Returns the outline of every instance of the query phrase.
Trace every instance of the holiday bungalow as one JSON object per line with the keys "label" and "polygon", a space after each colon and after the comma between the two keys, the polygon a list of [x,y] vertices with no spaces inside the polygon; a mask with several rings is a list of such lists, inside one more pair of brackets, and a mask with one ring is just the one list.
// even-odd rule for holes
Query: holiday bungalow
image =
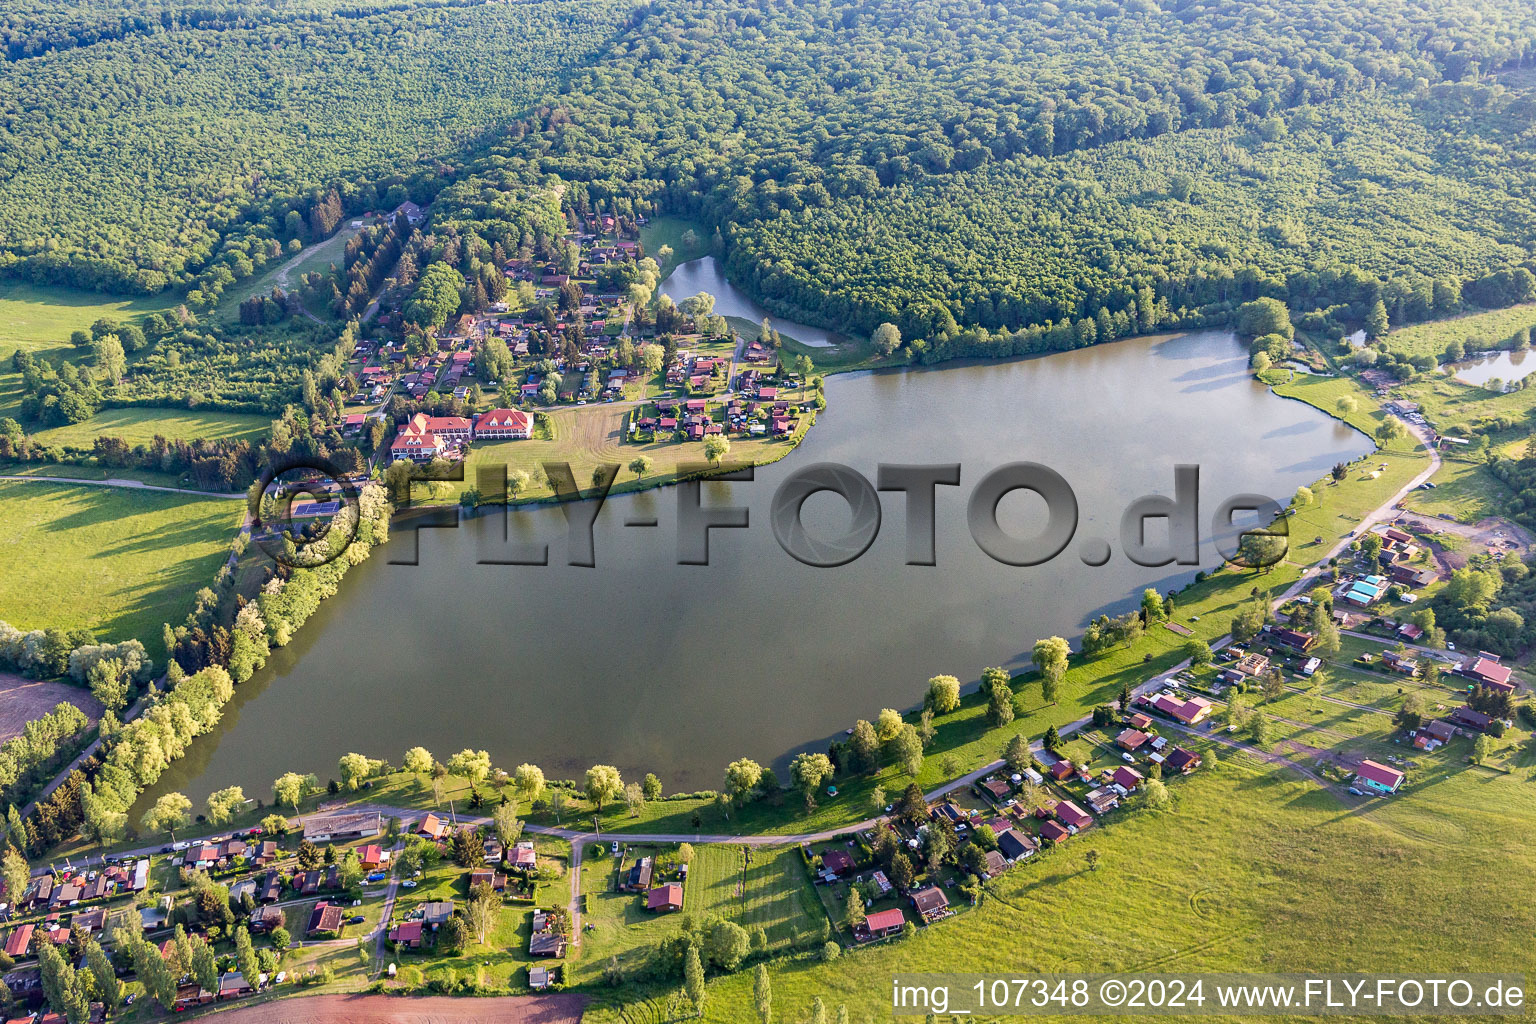
{"label": "holiday bungalow", "polygon": [[682,885],[675,883],[670,883],[650,890],[647,895],[647,911],[661,913],[682,910],[684,894]]}
{"label": "holiday bungalow", "polygon": [[1468,706],[1462,706],[1454,710],[1451,715],[1451,721],[1458,725],[1481,732],[1486,730],[1492,721],[1491,717]]}
{"label": "holiday bungalow", "polygon": [[377,835],[381,832],[380,814],[376,812],[355,812],[310,817],[304,821],[304,838],[313,843],[317,843],[367,838]]}
{"label": "holiday bungalow", "polygon": [[1182,774],[1188,774],[1198,768],[1202,762],[1201,755],[1182,747],[1177,747],[1167,756],[1164,769]]}
{"label": "holiday bungalow", "polygon": [[1058,820],[1069,827],[1081,830],[1092,825],[1094,818],[1072,801],[1066,800],[1058,804],[1054,812]]}
{"label": "holiday bungalow", "polygon": [[854,936],[857,941],[870,941],[899,933],[907,923],[901,908],[892,908],[867,915],[863,922],[854,927]]}
{"label": "holiday bungalow", "polygon": [[996,833],[999,851],[1010,861],[1016,861],[1030,857],[1038,850],[1038,842],[1032,837],[1015,829],[1007,829]]}
{"label": "holiday bungalow", "polygon": [[1517,686],[1511,680],[1512,668],[1500,664],[1500,656],[1480,651],[1477,656],[1458,667],[1457,673],[1489,689],[1504,692],[1513,692]]}
{"label": "holiday bungalow", "polygon": [[1128,728],[1122,731],[1116,738],[1115,743],[1127,752],[1133,752],[1147,743],[1150,737],[1145,733],[1135,729]]}
{"label": "holiday bungalow", "polygon": [[925,923],[932,923],[952,915],[947,898],[942,891],[935,886],[931,885],[911,893],[909,898],[914,908]]}
{"label": "holiday bungalow", "polygon": [[1396,792],[1406,777],[1404,773],[1372,760],[1363,760],[1360,765],[1355,776],[1355,783],[1379,794],[1388,794]]}
{"label": "holiday bungalow", "polygon": [[1153,701],[1153,706],[1158,710],[1188,725],[1196,725],[1208,718],[1212,711],[1212,703],[1204,698],[1196,696],[1186,700],[1169,694],[1159,694]]}

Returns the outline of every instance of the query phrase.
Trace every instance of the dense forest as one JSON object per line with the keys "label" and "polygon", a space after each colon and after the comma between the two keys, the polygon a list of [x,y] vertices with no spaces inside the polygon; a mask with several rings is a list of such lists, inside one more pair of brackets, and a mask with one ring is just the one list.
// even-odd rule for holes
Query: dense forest
{"label": "dense forest", "polygon": [[2,23],[9,62],[0,69],[0,201],[15,212],[0,229],[0,264],[36,278],[147,291],[186,287],[194,311],[291,242],[325,233],[343,216],[409,196],[424,204],[448,189],[432,213],[454,235],[469,215],[499,222],[479,237],[523,235],[543,214],[515,207],[558,177],[571,207],[683,212],[712,224],[733,276],[781,314],[858,331],[891,321],[929,357],[1020,346],[1007,332],[1066,327],[1077,345],[1129,329],[1224,320],[1241,301],[1274,294],[1342,331],[1383,299],[1394,323],[1527,298],[1487,283],[1497,271],[1530,262],[1536,225],[1536,169],[1531,165],[1536,9],[1514,0],[1193,0],[1057,3],[674,0],[544,0],[531,4],[210,3],[193,12],[140,0],[126,9],[88,0],[58,8],[32,0]]}
{"label": "dense forest", "polygon": [[[317,226],[309,215],[324,190],[341,183],[349,210],[370,209],[386,199],[365,182],[397,170],[431,176],[437,158],[454,158],[558,86],[561,75],[593,54],[618,28],[628,7],[613,0],[546,0],[516,4],[390,3],[346,6],[305,3],[209,4],[160,13],[154,4],[119,19],[105,3],[40,4],[4,15],[5,44],[13,58],[40,49],[40,55],[0,63],[0,267],[35,280],[137,293],[186,286],[212,259],[223,235],[254,220],[268,222],[267,238],[309,240]],[[153,31],[125,31],[122,21],[152,22]]]}

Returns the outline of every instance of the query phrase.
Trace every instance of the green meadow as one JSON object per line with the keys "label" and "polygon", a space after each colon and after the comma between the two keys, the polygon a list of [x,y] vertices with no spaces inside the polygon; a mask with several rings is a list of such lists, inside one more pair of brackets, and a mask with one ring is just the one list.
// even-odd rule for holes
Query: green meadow
{"label": "green meadow", "polygon": [[245,510],[242,502],[84,485],[0,481],[0,617],[20,628],[90,628],[103,640],[141,639],[157,661],[163,656],[160,640],[162,623],[182,621],[198,589],[209,584],[226,557]]}
{"label": "green meadow", "polygon": [[156,435],[175,440],[242,438],[255,442],[264,436],[271,424],[271,417],[255,414],[136,407],[130,408],[105,409],[81,423],[40,430],[30,435],[42,444],[88,448],[101,436],[119,437],[131,445],[148,444]]}

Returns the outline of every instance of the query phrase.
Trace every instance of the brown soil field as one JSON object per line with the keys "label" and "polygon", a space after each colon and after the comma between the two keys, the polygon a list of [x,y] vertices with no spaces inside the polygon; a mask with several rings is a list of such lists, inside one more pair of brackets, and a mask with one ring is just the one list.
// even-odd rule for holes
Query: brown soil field
{"label": "brown soil field", "polygon": [[563,993],[539,996],[486,998],[464,997],[397,997],[378,995],[322,995],[284,999],[220,1010],[211,1018],[223,1024],[580,1024],[584,996]]}
{"label": "brown soil field", "polygon": [[81,709],[93,722],[99,720],[103,708],[86,689],[60,682],[42,682],[7,673],[0,673],[0,743],[20,735],[26,723],[45,714],[62,702],[72,703]]}

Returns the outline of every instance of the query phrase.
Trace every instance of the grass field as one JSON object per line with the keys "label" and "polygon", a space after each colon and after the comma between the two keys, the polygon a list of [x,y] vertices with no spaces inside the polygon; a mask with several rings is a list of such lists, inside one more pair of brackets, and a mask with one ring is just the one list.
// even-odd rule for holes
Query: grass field
{"label": "grass field", "polygon": [[17,348],[40,349],[68,347],[70,335],[75,329],[88,329],[95,320],[106,317],[122,321],[133,320],[151,312],[162,311],[175,307],[175,298],[169,295],[136,298],[116,297],[64,288],[40,286],[16,282],[0,282],[0,359],[8,359]]}
{"label": "grass field", "polygon": [[0,281],[0,416],[16,417],[21,395],[21,378],[11,370],[10,357],[19,348],[61,356],[72,355],[69,337],[75,329],[88,329],[95,320],[106,317],[122,321],[134,320],[148,313],[174,308],[174,296],[138,298],[115,297],[70,289]]}
{"label": "grass field", "polygon": [[[617,493],[676,482],[681,464],[704,464],[703,443],[667,440],[647,443],[621,443],[629,408],[600,404],[576,408],[560,408],[549,415],[551,438],[511,441],[473,446],[465,463],[465,482],[451,485],[446,492],[453,501],[461,489],[475,486],[477,465],[506,465],[509,474],[520,470],[534,475],[539,482],[520,496],[533,500],[552,497],[552,488],[543,480],[541,467],[544,462],[569,462],[578,488],[590,488],[593,470],[602,463],[617,463],[621,468],[610,493]],[[779,460],[793,450],[807,426],[807,417],[801,416],[801,435],[783,439],[730,439],[730,451],[722,463],[727,466],[761,465]],[[627,467],[639,454],[650,457],[654,466],[640,479]]]}
{"label": "grass field", "polygon": [[[640,231],[640,238],[647,256],[656,260],[663,280],[679,265],[709,254],[713,231],[704,224],[677,217],[664,216],[651,219]],[[664,262],[658,254],[662,246],[670,246],[673,250],[672,257]],[[696,235],[695,242],[692,246],[685,243],[683,236],[690,230]]]}
{"label": "grass field", "polygon": [[1536,325],[1536,304],[1528,304],[1494,311],[1435,321],[1391,330],[1387,337],[1389,348],[1411,355],[1425,353],[1441,359],[1447,345],[1453,341],[1462,342],[1467,349],[1496,348],[1519,328]]}
{"label": "grass field", "polygon": [[266,434],[272,419],[264,415],[136,407],[104,410],[81,423],[41,430],[32,434],[33,439],[44,444],[88,448],[101,436],[119,437],[130,445],[147,444],[157,435],[174,440],[241,438],[255,441]]}
{"label": "grass field", "polygon": [[243,503],[91,486],[0,481],[0,606],[5,620],[20,628],[92,628],[101,639],[139,638],[157,661],[161,660],[161,624],[182,620],[197,590],[209,583],[225,558],[244,513]]}
{"label": "grass field", "polygon": [[746,849],[732,846],[709,845],[696,847],[687,887],[688,911],[730,919],[748,930],[762,929],[772,952],[800,946],[817,933],[824,916],[800,854],[793,848]]}

